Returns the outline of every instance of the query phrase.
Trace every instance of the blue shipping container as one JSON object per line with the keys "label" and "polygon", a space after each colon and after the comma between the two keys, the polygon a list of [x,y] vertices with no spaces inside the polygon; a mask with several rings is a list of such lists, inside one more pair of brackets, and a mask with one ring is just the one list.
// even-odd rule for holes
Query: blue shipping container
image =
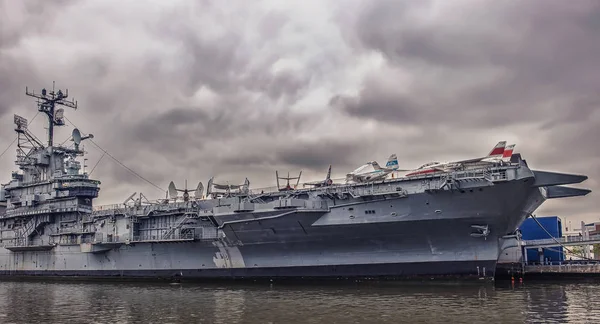
{"label": "blue shipping container", "polygon": [[[523,222],[519,228],[521,232],[523,240],[528,240],[547,239],[552,237],[547,234],[550,233],[555,238],[562,238],[562,223],[559,217],[555,216],[548,216],[546,217],[536,217],[539,222],[545,229],[545,232],[533,218],[529,217]],[[563,247],[559,247],[543,248],[543,259],[555,262],[560,261],[564,261]],[[540,262],[540,257],[537,249],[526,249],[528,262]]]}

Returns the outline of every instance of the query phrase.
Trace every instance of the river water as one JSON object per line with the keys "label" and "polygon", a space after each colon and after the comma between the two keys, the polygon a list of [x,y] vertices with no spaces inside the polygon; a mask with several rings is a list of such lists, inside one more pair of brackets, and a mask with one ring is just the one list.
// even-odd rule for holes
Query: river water
{"label": "river water", "polygon": [[278,284],[235,284],[209,285],[205,284],[58,282],[9,282],[0,282],[0,323],[251,323],[476,323],[600,323],[600,282],[562,283],[550,283],[442,284],[395,283],[322,285],[313,283],[288,285]]}

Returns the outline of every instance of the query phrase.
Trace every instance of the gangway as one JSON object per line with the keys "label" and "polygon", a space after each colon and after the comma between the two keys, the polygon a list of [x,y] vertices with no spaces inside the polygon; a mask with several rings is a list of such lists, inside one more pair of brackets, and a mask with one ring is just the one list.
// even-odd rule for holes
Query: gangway
{"label": "gangway", "polygon": [[580,246],[587,245],[600,244],[600,233],[595,235],[591,235],[586,239],[582,236],[572,236],[557,238],[553,238],[533,240],[524,240],[522,246],[527,249],[542,248],[552,247],[567,246]]}

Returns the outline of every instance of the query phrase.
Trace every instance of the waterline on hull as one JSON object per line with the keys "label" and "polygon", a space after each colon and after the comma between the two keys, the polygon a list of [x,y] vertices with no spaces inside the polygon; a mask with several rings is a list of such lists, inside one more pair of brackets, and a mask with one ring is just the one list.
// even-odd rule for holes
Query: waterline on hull
{"label": "waterline on hull", "polygon": [[0,271],[0,278],[7,277],[67,277],[102,278],[139,278],[163,280],[178,279],[183,280],[220,279],[242,280],[246,279],[255,280],[273,279],[278,280],[341,279],[374,280],[395,280],[440,278],[461,279],[494,278],[496,260],[486,261],[455,261],[433,262],[397,263],[375,264],[314,266],[288,267],[254,268],[193,269],[128,270],[18,270]]}

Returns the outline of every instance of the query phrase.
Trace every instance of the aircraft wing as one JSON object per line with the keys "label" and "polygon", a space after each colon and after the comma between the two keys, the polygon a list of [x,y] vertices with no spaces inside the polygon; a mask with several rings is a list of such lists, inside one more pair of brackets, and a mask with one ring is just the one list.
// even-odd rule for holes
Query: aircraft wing
{"label": "aircraft wing", "polygon": [[487,157],[479,157],[481,158],[477,158],[471,159],[463,160],[452,162],[455,163],[472,163],[479,162]]}
{"label": "aircraft wing", "polygon": [[311,181],[313,182],[308,182],[302,184],[304,185],[318,185],[323,184],[323,181]]}
{"label": "aircraft wing", "polygon": [[376,161],[373,161],[370,163],[376,171],[377,170],[385,169],[386,168],[382,168]]}
{"label": "aircraft wing", "polygon": [[217,189],[225,190],[230,189],[238,189],[243,186],[241,185],[230,185],[214,184],[213,182],[213,187]]}
{"label": "aircraft wing", "polygon": [[439,171],[443,171],[445,170],[445,166],[443,165],[433,165],[435,166],[431,166],[430,169],[438,170]]}
{"label": "aircraft wing", "polygon": [[[431,168],[436,170],[443,171],[447,171],[451,169],[455,169],[461,167],[461,163],[459,162],[451,162],[449,163],[448,163],[437,165],[432,166]],[[467,163],[469,162],[464,162]]]}
{"label": "aircraft wing", "polygon": [[355,174],[350,173],[346,175],[346,182],[351,181],[359,182],[361,181],[361,177],[360,176]]}
{"label": "aircraft wing", "polygon": [[494,146],[487,156],[482,157],[478,158],[456,161],[453,163],[473,163],[482,161],[483,159],[490,158],[494,158],[496,157],[501,158],[503,155],[506,145],[506,141],[500,141]]}

